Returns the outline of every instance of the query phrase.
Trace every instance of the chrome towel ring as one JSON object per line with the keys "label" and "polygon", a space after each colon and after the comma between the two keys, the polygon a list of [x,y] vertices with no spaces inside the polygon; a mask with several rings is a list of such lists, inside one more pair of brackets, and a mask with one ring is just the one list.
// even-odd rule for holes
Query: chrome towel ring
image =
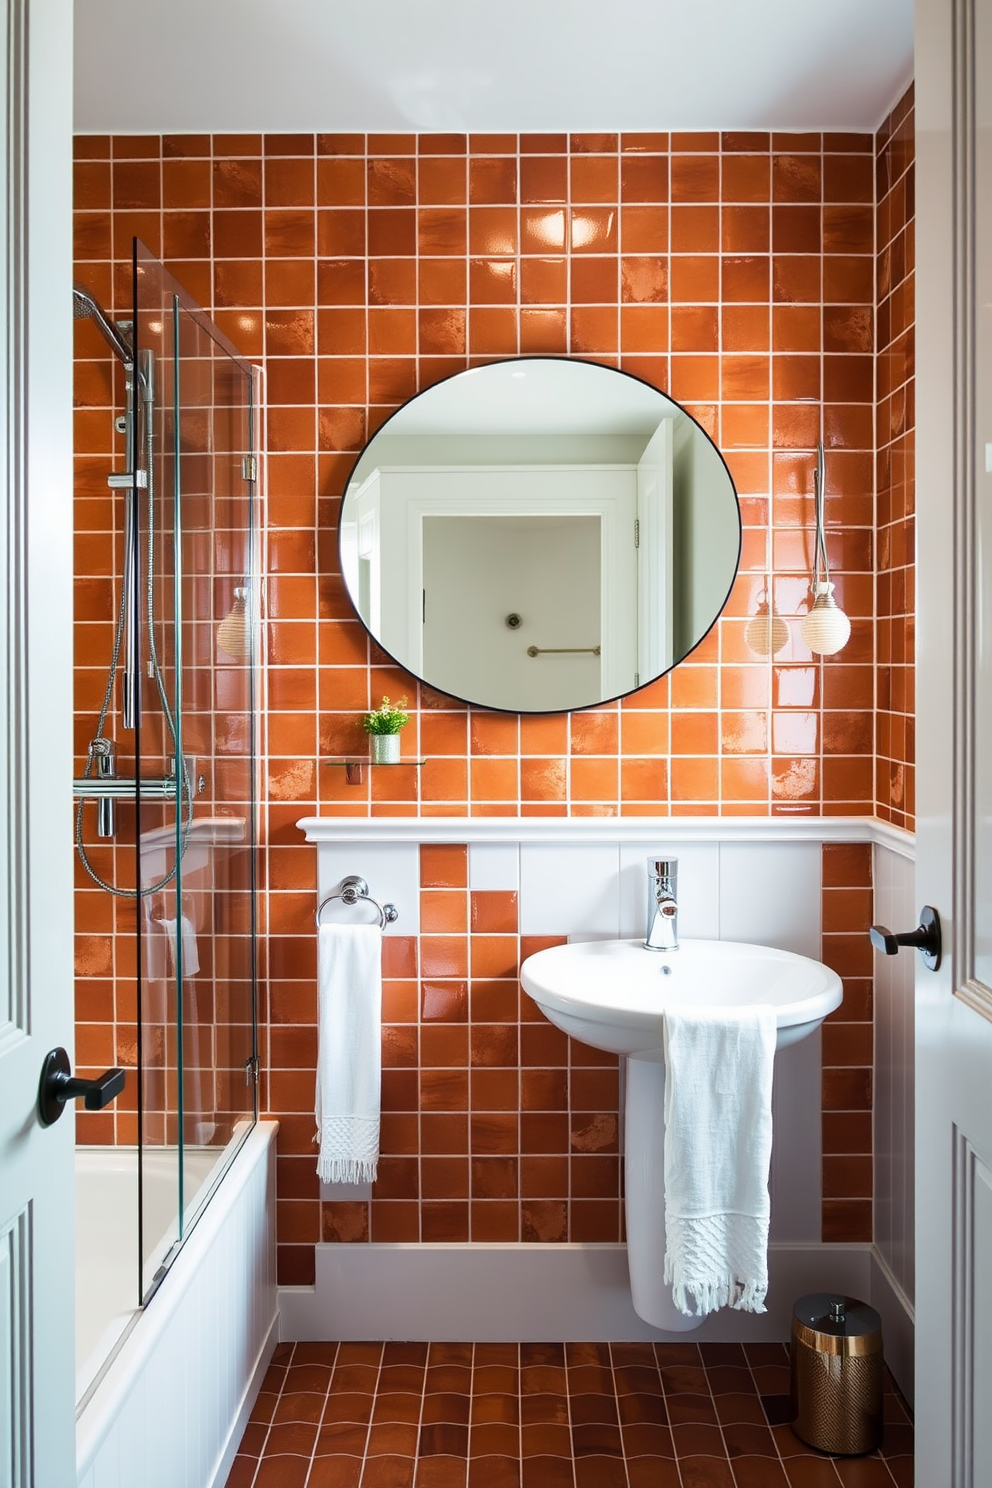
{"label": "chrome towel ring", "polygon": [[315,925],[321,928],[321,915],[326,906],[338,900],[348,906],[361,902],[368,902],[377,911],[379,928],[384,929],[387,923],[395,922],[398,917],[398,910],[394,904],[388,903],[381,905],[369,895],[368,883],[358,875],[349,875],[342,880],[339,891],[327,897],[321,901],[315,913]]}

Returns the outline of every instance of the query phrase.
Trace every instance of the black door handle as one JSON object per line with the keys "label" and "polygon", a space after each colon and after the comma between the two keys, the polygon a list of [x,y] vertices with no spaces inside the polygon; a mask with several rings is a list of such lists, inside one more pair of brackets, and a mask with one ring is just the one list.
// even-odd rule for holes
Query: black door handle
{"label": "black door handle", "polygon": [[93,1080],[73,1078],[67,1053],[64,1048],[58,1047],[47,1054],[43,1063],[39,1087],[38,1104],[39,1119],[43,1126],[50,1126],[60,1118],[66,1102],[82,1098],[87,1110],[102,1110],[124,1090],[126,1075],[125,1069],[117,1068],[108,1070]]}
{"label": "black door handle", "polygon": [[921,952],[928,969],[937,970],[941,959],[941,929],[938,912],[930,906],[924,906],[920,914],[920,923],[914,931],[902,933],[893,933],[886,926],[876,925],[870,926],[869,935],[872,945],[887,955],[894,955],[903,947],[915,948]]}

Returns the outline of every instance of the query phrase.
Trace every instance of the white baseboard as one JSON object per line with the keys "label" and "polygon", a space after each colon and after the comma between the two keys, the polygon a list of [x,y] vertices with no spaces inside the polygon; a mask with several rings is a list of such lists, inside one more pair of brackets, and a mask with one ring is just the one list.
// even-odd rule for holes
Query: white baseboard
{"label": "white baseboard", "polygon": [[809,1291],[837,1290],[867,1299],[872,1275],[871,1246],[850,1244],[776,1244],[769,1248],[770,1283],[766,1313],[757,1315],[725,1310],[707,1319],[695,1332],[668,1335],[639,1319],[631,1306],[625,1246],[604,1244],[317,1244],[315,1287],[279,1289],[280,1338],[284,1341],[391,1339],[426,1341],[639,1341],[657,1339],[711,1341],[788,1341],[794,1302]]}
{"label": "white baseboard", "polygon": [[870,1304],[881,1314],[885,1360],[899,1388],[912,1408],[914,1402],[914,1384],[915,1314],[913,1305],[899,1285],[878,1249],[873,1246],[871,1254]]}

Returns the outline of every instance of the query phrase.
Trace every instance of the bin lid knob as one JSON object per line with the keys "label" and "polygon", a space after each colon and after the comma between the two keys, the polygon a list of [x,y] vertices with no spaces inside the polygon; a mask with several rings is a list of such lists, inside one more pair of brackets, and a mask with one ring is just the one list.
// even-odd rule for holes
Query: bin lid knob
{"label": "bin lid knob", "polygon": [[841,1323],[845,1321],[845,1306],[843,1300],[837,1300],[830,1303],[830,1318],[832,1322]]}

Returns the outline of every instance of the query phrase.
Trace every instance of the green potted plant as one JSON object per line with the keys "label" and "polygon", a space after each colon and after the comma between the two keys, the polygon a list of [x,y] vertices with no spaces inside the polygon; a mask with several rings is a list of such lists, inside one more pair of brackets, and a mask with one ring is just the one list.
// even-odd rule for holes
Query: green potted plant
{"label": "green potted plant", "polygon": [[403,696],[394,707],[384,695],[381,706],[363,715],[362,725],[366,733],[371,736],[373,763],[394,763],[400,760],[400,732],[409,720],[409,714],[404,710],[408,700]]}

